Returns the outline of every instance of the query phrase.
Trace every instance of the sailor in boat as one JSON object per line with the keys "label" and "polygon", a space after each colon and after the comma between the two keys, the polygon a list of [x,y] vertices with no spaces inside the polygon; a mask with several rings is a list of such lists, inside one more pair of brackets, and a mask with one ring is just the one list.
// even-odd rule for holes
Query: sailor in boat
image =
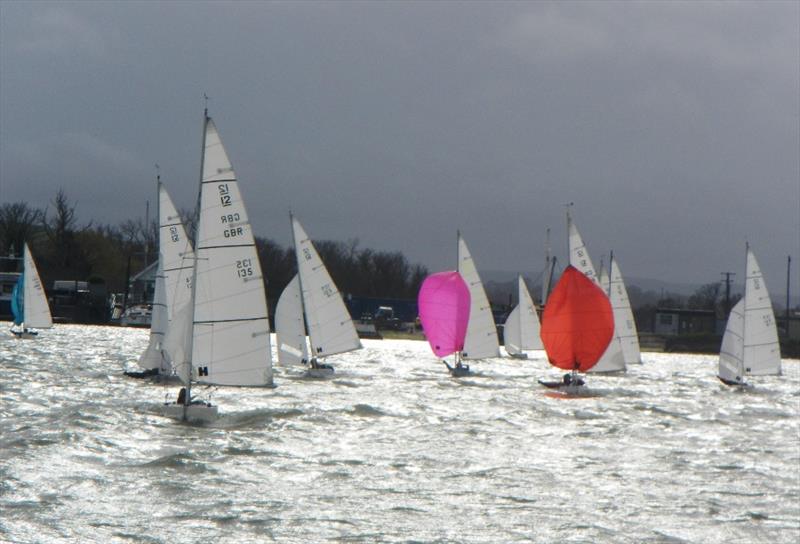
{"label": "sailor in boat", "polygon": [[585,381],[576,374],[575,373],[574,377],[572,373],[566,373],[563,377],[563,384],[566,386],[574,385],[572,386],[581,386],[585,385]]}
{"label": "sailor in boat", "polygon": [[151,377],[157,376],[161,373],[157,367],[152,369],[148,369],[143,371],[125,371],[123,375],[133,378],[141,379]]}
{"label": "sailor in boat", "polygon": [[469,365],[464,364],[460,361],[457,361],[453,367],[448,364],[446,360],[443,359],[442,361],[445,365],[450,373],[454,375],[457,375],[469,373],[470,369]]}

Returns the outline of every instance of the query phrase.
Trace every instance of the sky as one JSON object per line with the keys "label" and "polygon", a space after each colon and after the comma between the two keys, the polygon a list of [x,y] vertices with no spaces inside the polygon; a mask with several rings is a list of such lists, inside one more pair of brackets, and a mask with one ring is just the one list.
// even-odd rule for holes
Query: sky
{"label": "sky", "polygon": [[361,247],[398,251],[435,271],[456,267],[456,229],[461,229],[479,269],[538,272],[544,267],[545,231],[550,227],[553,250],[563,262],[566,255],[565,204],[572,202],[572,214],[595,261],[612,249],[625,276],[701,284],[719,281],[723,271],[744,275],[745,240],[752,244],[773,294],[785,292],[787,255],[793,255],[792,292],[800,291],[800,2],[274,2],[0,2],[0,201],[47,207],[60,187],[76,205],[79,221],[117,224],[144,216],[146,200],[155,201],[155,164],[178,207],[191,209],[197,194],[204,95],[236,171],[255,233],[290,244],[289,209],[293,210],[313,239],[358,240]]}

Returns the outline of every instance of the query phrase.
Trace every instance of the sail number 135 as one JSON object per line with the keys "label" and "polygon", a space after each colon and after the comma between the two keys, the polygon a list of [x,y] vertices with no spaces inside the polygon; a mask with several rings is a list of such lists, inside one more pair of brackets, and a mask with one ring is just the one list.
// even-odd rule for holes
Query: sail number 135
{"label": "sail number 135", "polygon": [[244,259],[236,261],[237,275],[241,278],[245,278],[253,276],[254,274],[252,266],[252,259]]}

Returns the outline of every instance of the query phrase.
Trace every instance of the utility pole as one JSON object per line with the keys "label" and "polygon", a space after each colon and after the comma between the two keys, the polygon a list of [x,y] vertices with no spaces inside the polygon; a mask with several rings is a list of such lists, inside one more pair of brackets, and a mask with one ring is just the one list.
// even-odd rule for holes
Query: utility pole
{"label": "utility pole", "polygon": [[725,316],[727,317],[730,312],[730,299],[731,277],[736,274],[732,272],[722,272],[721,275],[725,276]]}

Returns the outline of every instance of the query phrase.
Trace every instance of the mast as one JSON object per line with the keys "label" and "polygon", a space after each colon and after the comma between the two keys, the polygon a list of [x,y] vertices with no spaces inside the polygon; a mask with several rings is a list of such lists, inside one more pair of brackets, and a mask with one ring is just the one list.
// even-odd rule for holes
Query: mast
{"label": "mast", "polygon": [[544,277],[542,283],[541,304],[543,307],[549,293],[551,278],[551,269],[550,265],[551,261],[550,230],[549,226],[546,230],[546,247],[545,256],[546,254]]}
{"label": "mast", "polygon": [[611,272],[613,264],[614,257],[613,252],[613,250],[610,250],[609,255],[609,268],[608,272],[609,276],[608,294],[610,297],[611,291]]}
{"label": "mast", "polygon": [[195,246],[195,251],[192,269],[191,300],[191,334],[192,338],[190,338],[187,353],[187,362],[189,366],[188,380],[186,386],[186,395],[184,400],[183,415],[183,420],[187,421],[187,413],[188,407],[191,401],[191,394],[193,347],[196,290],[197,280],[197,265],[198,261],[197,246],[197,240],[199,228],[200,211],[203,180],[207,126],[209,118],[208,113],[207,102],[208,98],[204,95],[206,102],[206,106],[204,110],[201,151],[200,171],[198,195],[195,212],[194,229],[193,237]]}
{"label": "mast", "polygon": [[298,249],[297,241],[295,236],[294,221],[293,215],[290,209],[289,215],[290,217],[290,224],[292,236],[292,240],[295,252],[296,260],[298,283],[300,291],[301,311],[301,318],[303,325],[304,337],[307,333],[309,339],[310,351],[310,358],[315,359],[316,354],[312,337],[310,333],[306,328],[305,318],[306,314],[305,303],[305,292],[303,288],[302,275],[300,272],[300,255]]}
{"label": "mast", "polygon": [[[749,287],[749,276],[751,271],[748,269],[749,255],[750,251],[749,246],[749,242],[746,241],[745,269],[744,292],[744,300],[742,326],[742,357],[740,363],[740,373],[743,383],[746,367],[745,360],[747,352],[747,344],[746,337],[748,307],[747,294]],[[727,311],[731,311],[729,307]]]}
{"label": "mast", "polygon": [[[457,229],[457,262],[456,271],[461,275],[461,265],[460,244],[461,238],[460,229]],[[464,347],[462,344],[462,350],[460,350],[455,353],[454,364],[457,365],[461,363],[461,355]]]}
{"label": "mast", "polygon": [[791,254],[787,258],[787,270],[786,293],[785,318],[785,332],[788,338],[790,327],[790,286]]}

